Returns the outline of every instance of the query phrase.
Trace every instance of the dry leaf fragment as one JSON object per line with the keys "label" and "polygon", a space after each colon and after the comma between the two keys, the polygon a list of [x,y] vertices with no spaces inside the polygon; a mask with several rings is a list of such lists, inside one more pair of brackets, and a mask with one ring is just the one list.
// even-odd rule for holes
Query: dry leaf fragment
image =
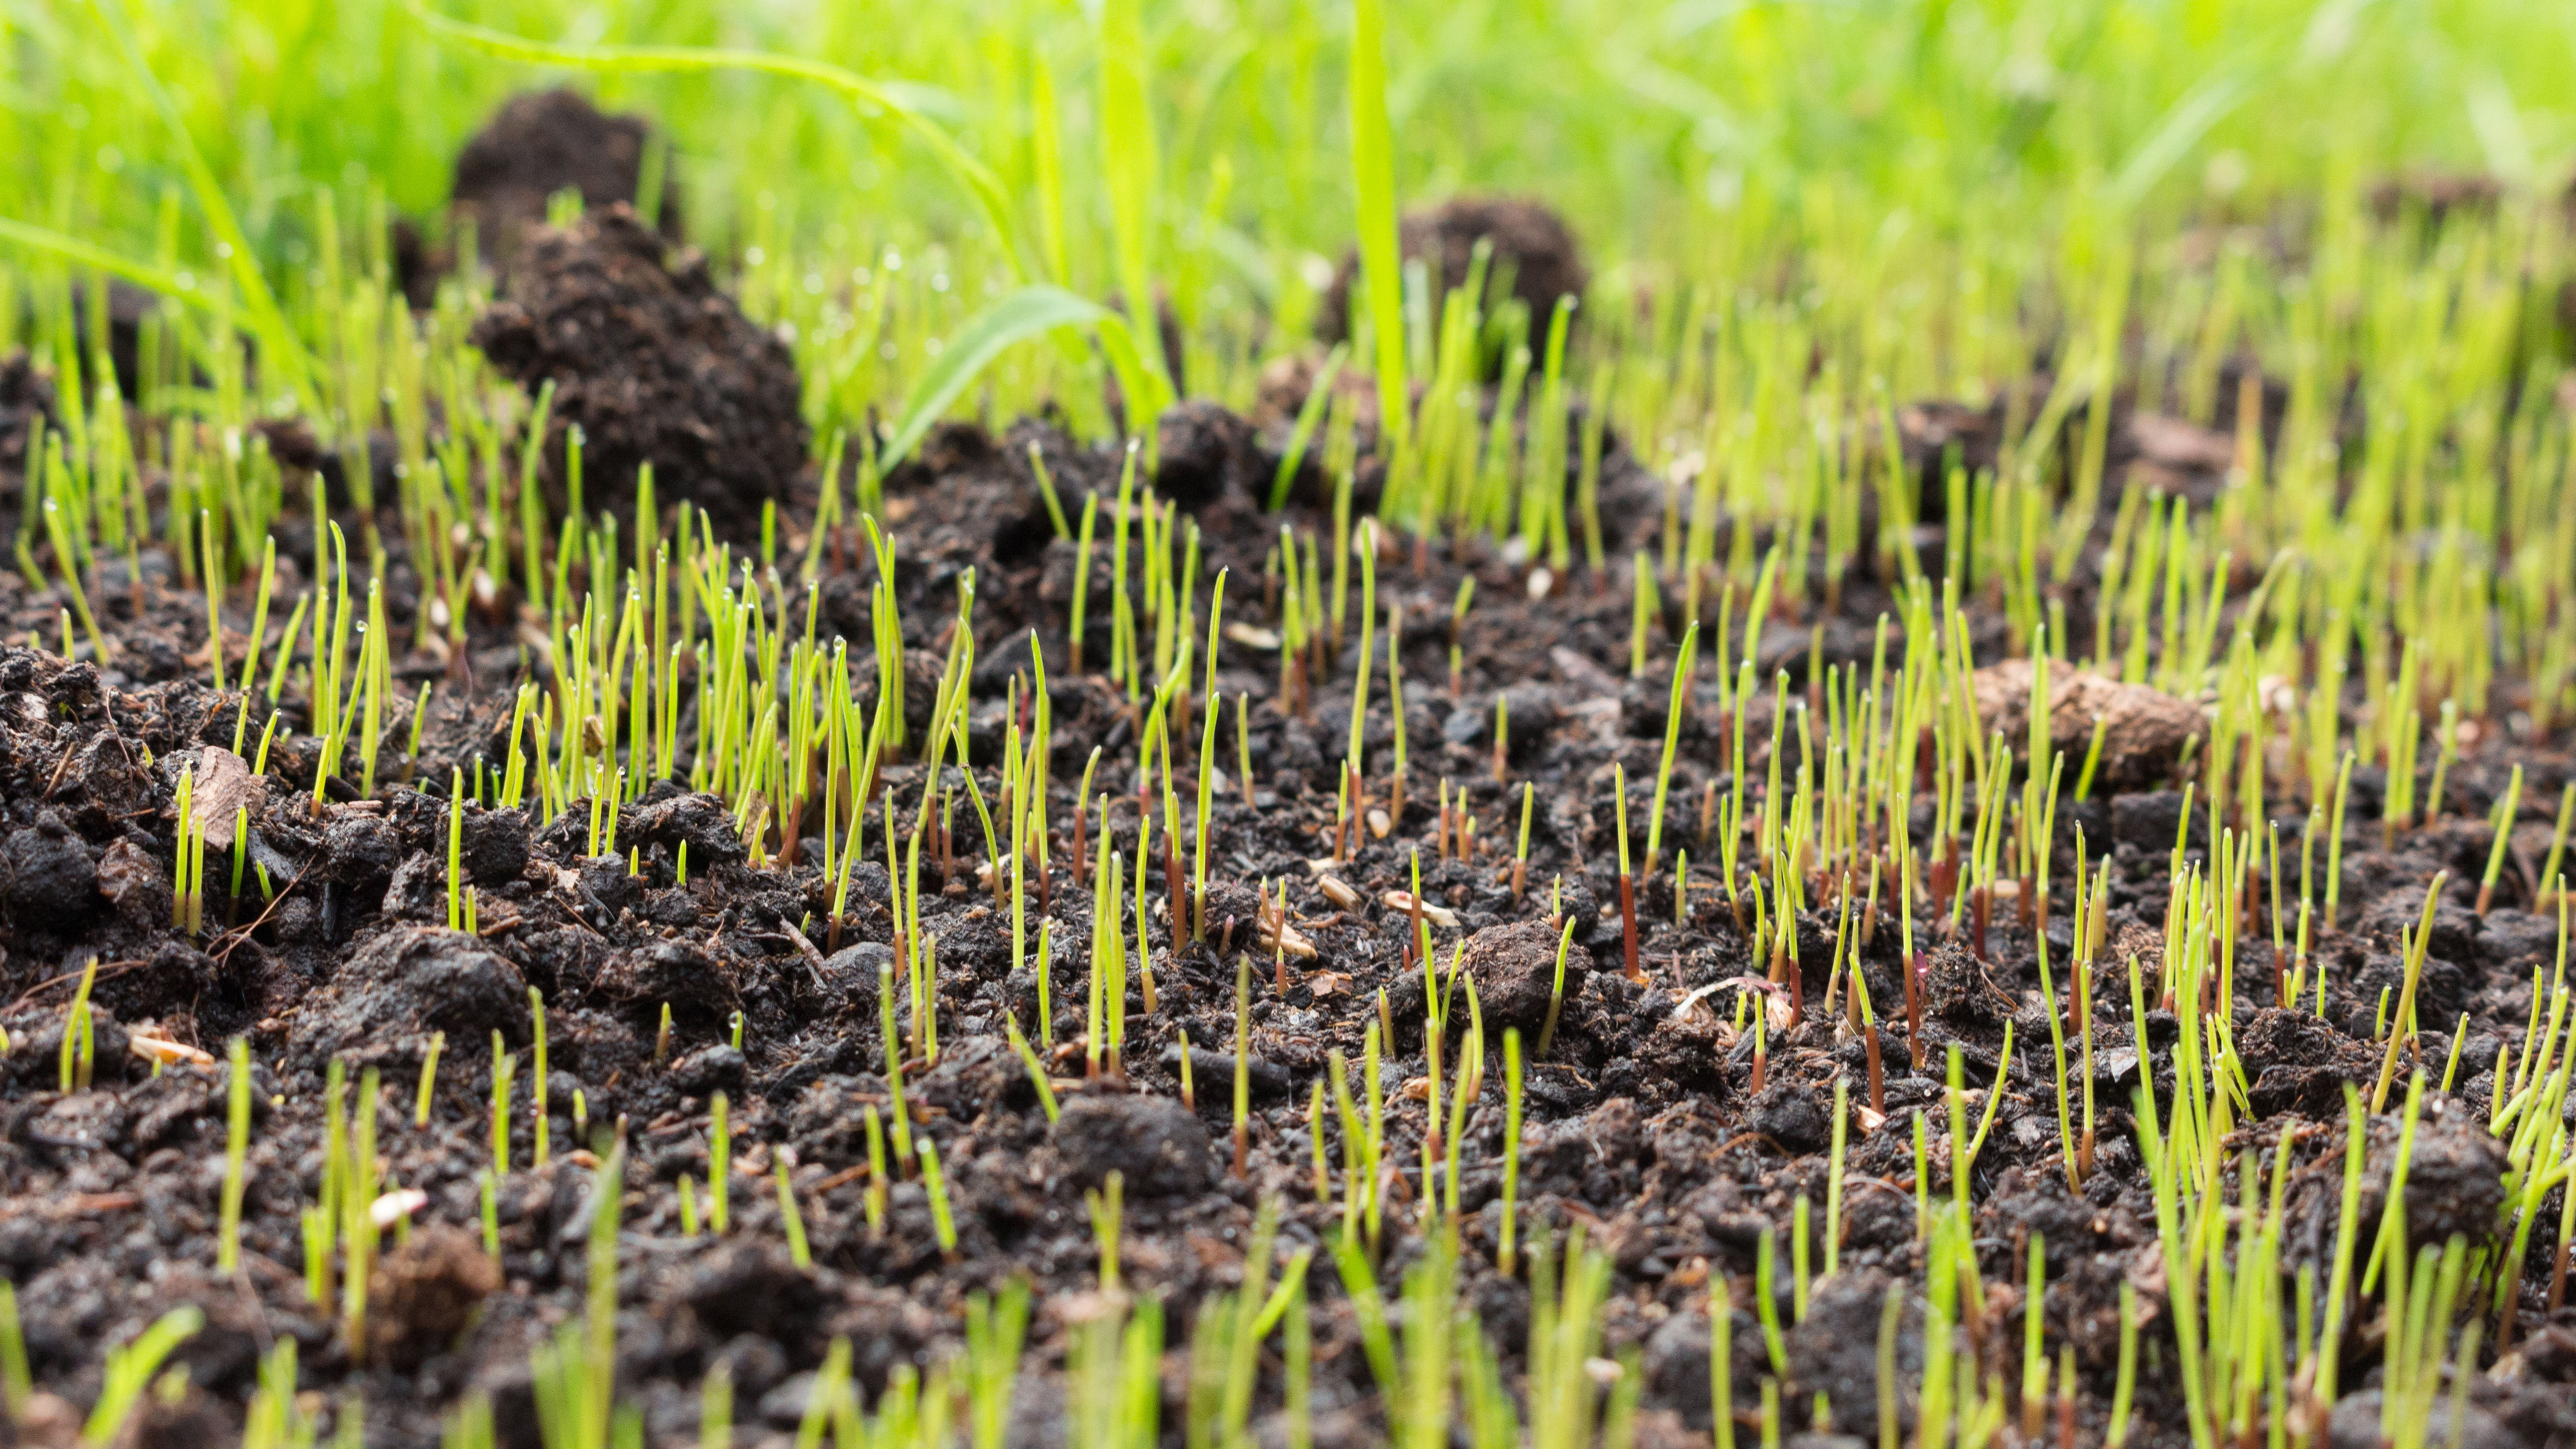
{"label": "dry leaf fragment", "polygon": [[[1424,901],[1419,905],[1423,917],[1433,924],[1445,929],[1457,929],[1460,924],[1458,917],[1449,909]],[[1381,896],[1382,903],[1391,910],[1410,917],[1415,905],[1415,898],[1408,891],[1390,890]]]}

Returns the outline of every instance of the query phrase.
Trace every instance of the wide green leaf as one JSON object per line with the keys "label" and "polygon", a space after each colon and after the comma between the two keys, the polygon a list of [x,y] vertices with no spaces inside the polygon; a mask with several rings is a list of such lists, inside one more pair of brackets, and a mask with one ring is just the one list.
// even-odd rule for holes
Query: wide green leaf
{"label": "wide green leaf", "polygon": [[944,349],[914,387],[895,430],[879,456],[888,468],[905,457],[981,372],[1001,353],[1014,344],[1061,327],[1095,325],[1114,316],[1099,305],[1057,287],[1032,284],[1008,294],[971,321]]}

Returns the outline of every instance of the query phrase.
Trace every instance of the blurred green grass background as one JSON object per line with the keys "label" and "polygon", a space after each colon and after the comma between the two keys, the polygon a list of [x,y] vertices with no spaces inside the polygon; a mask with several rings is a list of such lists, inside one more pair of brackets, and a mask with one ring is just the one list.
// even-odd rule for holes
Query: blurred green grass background
{"label": "blurred green grass background", "polygon": [[[1388,9],[1397,186],[1408,204],[1466,188],[1532,192],[1565,208],[1598,258],[1678,271],[1745,274],[1755,257],[1818,252],[1859,264],[1903,240],[1981,238],[2000,251],[2039,245],[2070,215],[2105,204],[2157,217],[2305,220],[2321,194],[2407,169],[2472,169],[2536,191],[2563,185],[2576,145],[2576,7],[2515,0],[1808,0],[1804,2],[1400,0]],[[568,77],[444,44],[386,0],[155,0],[132,11],[150,58],[272,269],[310,257],[315,186],[426,218],[443,203],[456,148],[506,95]],[[1156,215],[1169,282],[1188,311],[1260,298],[1293,313],[1349,236],[1348,6],[1299,0],[1156,0],[1143,8],[1144,63],[1163,155]],[[1109,203],[1095,127],[1102,50],[1092,9],[1077,3],[965,3],[480,0],[445,13],[521,35],[570,42],[744,47],[826,60],[895,86],[994,171],[1018,205],[1038,205],[1044,67],[1065,171],[1070,286],[1110,291]],[[768,234],[837,248],[941,241],[971,254],[982,239],[960,194],[890,115],[862,116],[818,86],[732,74],[574,77],[608,108],[643,110],[671,129],[697,240],[723,256]],[[107,41],[94,0],[11,0],[4,10],[9,63],[0,210],[136,253],[201,248],[172,144]]]}

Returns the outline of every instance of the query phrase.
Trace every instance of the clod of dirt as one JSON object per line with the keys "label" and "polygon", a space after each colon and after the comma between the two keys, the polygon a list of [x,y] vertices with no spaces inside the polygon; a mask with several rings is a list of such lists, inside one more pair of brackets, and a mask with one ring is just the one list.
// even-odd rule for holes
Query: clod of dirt
{"label": "clod of dirt", "polygon": [[[1700,1311],[1672,1314],[1649,1335],[1643,1347],[1642,1366],[1651,1397],[1679,1412],[1687,1425],[1709,1424],[1713,1408],[1710,1317]],[[1740,1300],[1730,1315],[1729,1361],[1735,1385],[1756,1385],[1769,1368],[1759,1324],[1749,1300]],[[1745,1402],[1745,1388],[1733,1389],[1739,1406]]]}
{"label": "clod of dirt", "polygon": [[1748,1130],[1762,1132],[1792,1152],[1805,1153],[1821,1150],[1829,1141],[1831,1124],[1827,1113],[1819,1104],[1814,1091],[1802,1085],[1786,1081],[1774,1083],[1751,1102],[1746,1120]]}
{"label": "clod of dirt", "polygon": [[748,856],[739,831],[720,799],[711,794],[699,793],[648,802],[621,816],[617,839],[630,844],[676,852],[685,843],[693,867],[701,869],[724,863],[738,863]]}
{"label": "clod of dirt", "polygon": [[788,1115],[788,1134],[798,1144],[799,1160],[837,1170],[865,1160],[865,1140],[861,1125],[865,1109],[873,1105],[883,1111],[889,1099],[880,1081],[828,1074],[809,1084],[797,1095]]}
{"label": "clod of dirt", "polygon": [[2376,1054],[2309,1013],[2264,1007],[2236,1034],[2240,1058],[2254,1079],[2249,1095],[2255,1113],[2265,1116],[2291,1111],[2326,1120],[2342,1109],[2343,1083],[2367,1080],[2377,1070]]}
{"label": "clod of dirt", "polygon": [[345,884],[387,880],[402,858],[401,842],[392,825],[378,815],[345,810],[337,812],[324,828],[316,863],[323,878]]}
{"label": "clod of dirt", "polygon": [[[2125,684],[2088,672],[2052,668],[2049,685],[2050,743],[2078,769],[2089,748],[2097,719],[2107,722],[2096,780],[2113,791],[2141,788],[2168,778],[2186,743],[2206,730],[2206,722],[2197,706],[2144,685]],[[1983,729],[2001,731],[2017,749],[2026,747],[2034,675],[2030,662],[2016,659],[1978,670],[1971,681]]]}
{"label": "clod of dirt", "polygon": [[409,1242],[387,1255],[375,1270],[368,1288],[369,1301],[378,1308],[369,1347],[379,1360],[400,1366],[412,1367],[448,1346],[471,1324],[480,1301],[503,1286],[499,1268],[471,1235],[452,1227],[431,1224],[414,1232]]}
{"label": "clod of dirt", "polygon": [[5,871],[5,882],[0,882],[0,905],[5,905],[10,919],[23,929],[70,931],[79,928],[99,902],[98,859],[87,844],[50,810],[33,825],[10,832],[0,847],[0,871]]}
{"label": "clod of dirt", "polygon": [[672,1084],[685,1092],[701,1095],[723,1089],[740,1090],[746,1078],[747,1064],[743,1053],[727,1044],[719,1043],[703,1048],[684,1057],[673,1064],[669,1075]]}
{"label": "clod of dirt", "polygon": [[2113,799],[2110,814],[2110,838],[2114,843],[2152,852],[2169,851],[2179,840],[2194,848],[2206,846],[2206,829],[2201,815],[2185,815],[2183,793],[2172,789],[2125,793]]}
{"label": "clod of dirt", "polygon": [[664,239],[644,227],[631,208],[620,203],[589,214],[569,229],[537,228],[508,277],[504,295],[476,323],[470,337],[498,369],[534,394],[550,379],[556,383],[547,453],[558,458],[568,429],[582,428],[590,500],[624,496],[641,464],[654,465],[658,499],[685,498],[705,512],[719,532],[746,538],[757,528],[763,501],[782,499],[805,462],[808,437],[795,367],[783,341],[752,323],[714,284],[702,255],[690,251],[666,267]]}
{"label": "clod of dirt", "polygon": [[740,1004],[732,978],[700,946],[684,940],[653,941],[640,949],[619,954],[601,970],[595,989],[608,1000],[647,1005],[667,1004],[684,1018],[711,1019],[726,1015]]}
{"label": "clod of dirt", "polygon": [[[1244,1072],[1249,1095],[1257,1101],[1284,1097],[1292,1088],[1292,1077],[1286,1068],[1259,1055],[1251,1053],[1244,1058]],[[1187,1057],[1196,1080],[1223,1085],[1230,1094],[1236,1063],[1234,1053],[1191,1047]],[[1167,1046],[1157,1059],[1159,1064],[1177,1076],[1182,1058],[1179,1045]],[[1221,1100],[1212,1094],[1206,1100],[1211,1108],[1230,1103],[1230,1096]]]}
{"label": "clod of dirt", "polygon": [[[1477,931],[1466,943],[1464,967],[1476,984],[1488,1031],[1518,1027],[1526,1036],[1542,1028],[1554,993],[1559,931],[1550,930],[1543,919],[1514,922]],[[1566,952],[1566,997],[1578,998],[1591,965],[1588,952]]]}
{"label": "clod of dirt", "polygon": [[780,1250],[766,1243],[740,1240],[710,1255],[692,1268],[680,1294],[703,1327],[721,1339],[743,1333],[773,1336],[790,1345],[800,1345],[814,1338],[827,1303],[812,1273],[797,1268]]}
{"label": "clod of dirt", "polygon": [[[1534,355],[1542,345],[1559,296],[1583,296],[1590,277],[1572,230],[1553,209],[1535,200],[1511,197],[1462,196],[1404,215],[1399,226],[1399,244],[1404,260],[1422,259],[1430,271],[1435,296],[1466,283],[1477,243],[1490,237],[1492,248],[1487,273],[1487,296],[1508,295],[1521,301],[1529,312],[1528,337]],[[1328,344],[1345,340],[1360,267],[1357,252],[1346,252],[1320,305],[1317,336]]]}
{"label": "clod of dirt", "polygon": [[2576,1381],[2576,1329],[2553,1323],[2545,1325],[2532,1333],[2523,1346],[2524,1361],[2529,1372],[2542,1381],[2561,1384]]}
{"label": "clod of dirt", "polygon": [[[1877,1345],[1891,1279],[1878,1271],[1844,1272],[1817,1281],[1805,1316],[1787,1334],[1786,1346],[1792,1381],[1800,1395],[1823,1392],[1840,1413],[1844,1406],[1875,1405],[1879,1395]],[[1922,1307],[1909,1291],[1903,1307],[1894,1368],[1901,1386],[1919,1383],[1922,1360]],[[1913,1394],[1898,1391],[1900,1428],[1911,1428],[1914,1416]]]}
{"label": "clod of dirt", "polygon": [[[451,202],[455,220],[476,222],[478,250],[494,263],[508,260],[547,216],[550,197],[565,190],[578,190],[587,211],[638,200],[644,154],[654,127],[641,116],[603,113],[578,91],[562,88],[513,96],[468,142],[457,156]],[[665,167],[659,213],[660,231],[676,241],[682,234],[679,186],[671,170]]]}
{"label": "clod of dirt", "polygon": [[437,928],[407,927],[378,935],[299,1005],[289,1027],[289,1048],[296,1059],[317,1064],[343,1052],[405,1050],[432,1031],[444,1031],[451,1042],[481,1042],[496,1028],[512,1039],[525,1038],[529,1021],[526,984],[518,969],[473,936]]}
{"label": "clod of dirt", "polygon": [[1188,508],[1200,508],[1231,492],[1253,494],[1258,461],[1250,422],[1220,404],[1200,399],[1178,403],[1163,413],[1158,424],[1158,469],[1154,478],[1158,490]]}
{"label": "clod of dirt", "polygon": [[[2454,1233],[2465,1234],[2473,1248],[2494,1233],[2504,1195],[2502,1175],[2506,1166],[2505,1147],[2455,1099],[2445,1096],[2428,1099],[2414,1130],[2405,1186],[2405,1211],[2409,1238],[2414,1246],[2441,1245]],[[2367,1142],[2361,1204],[2365,1220],[2377,1217],[2385,1203],[2402,1131],[2401,1117],[2394,1113],[2371,1118]]]}
{"label": "clod of dirt", "polygon": [[1177,1099],[1138,1094],[1085,1093],[1068,1100],[1050,1134],[1070,1179],[1081,1188],[1098,1188],[1114,1170],[1123,1176],[1123,1192],[1129,1199],[1205,1192],[1211,1180],[1210,1139],[1205,1128]]}
{"label": "clod of dirt", "polygon": [[968,1121],[996,1107],[1013,1108],[1035,1102],[1035,1092],[1016,1053],[999,1039],[988,1036],[968,1038],[955,1048],[944,1047],[935,1063],[912,1084],[921,1101],[956,1120]]}

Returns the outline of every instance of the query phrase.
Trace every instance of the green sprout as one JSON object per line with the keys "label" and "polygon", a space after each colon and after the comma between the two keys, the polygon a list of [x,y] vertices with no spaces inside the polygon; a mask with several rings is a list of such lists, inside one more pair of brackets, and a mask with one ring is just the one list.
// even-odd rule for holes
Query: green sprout
{"label": "green sprout", "polygon": [[238,1271],[241,1215],[246,1182],[246,1160],[251,1122],[251,1080],[247,1039],[235,1037],[230,1046],[227,1091],[227,1128],[224,1181],[221,1189],[217,1273],[228,1276]]}

